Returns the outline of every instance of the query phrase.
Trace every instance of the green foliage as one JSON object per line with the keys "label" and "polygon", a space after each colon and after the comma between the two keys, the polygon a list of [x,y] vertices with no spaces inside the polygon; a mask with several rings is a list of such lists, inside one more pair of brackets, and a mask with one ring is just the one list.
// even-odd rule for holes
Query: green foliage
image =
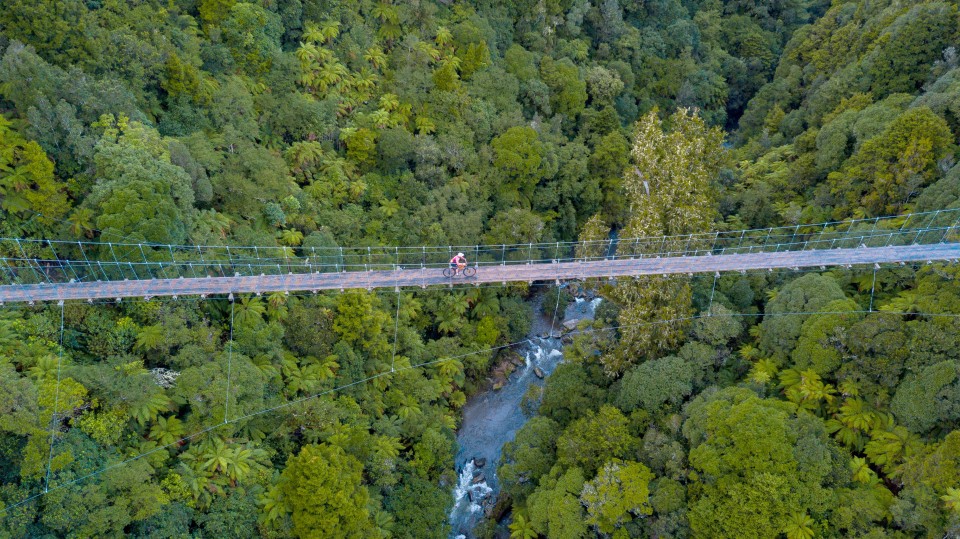
{"label": "green foliage", "polygon": [[544,149],[536,131],[529,127],[514,127],[509,129],[490,143],[494,153],[494,165],[508,180],[506,184],[507,188],[515,190],[517,194],[524,198],[515,200],[529,200],[533,194],[533,190],[541,176],[541,167]]}
{"label": "green foliage", "polygon": [[557,452],[558,462],[565,467],[578,466],[591,476],[605,462],[611,459],[625,457],[636,443],[628,428],[628,420],[618,409],[604,404],[597,413],[589,412],[585,416],[571,423],[557,439]]}
{"label": "green foliage", "polygon": [[732,339],[738,337],[743,330],[742,320],[738,319],[730,309],[721,304],[714,304],[709,307],[707,315],[695,321],[693,325],[693,335],[699,341],[714,346],[724,346]]}
{"label": "green foliage", "polygon": [[[617,236],[684,234],[933,210],[957,205],[956,135],[960,130],[956,9],[952,2],[706,0],[482,3],[15,0],[0,10],[0,212],[4,237],[284,247],[301,261],[342,264],[337,246],[561,242],[579,237],[598,241],[577,256],[604,256],[611,229]],[[397,319],[394,294],[240,295],[232,307],[225,300],[66,305],[63,362],[59,363],[58,309],[36,306],[0,317],[0,502],[6,507],[38,493],[49,465],[51,491],[0,516],[0,537],[446,537],[458,410],[484,381],[494,354],[481,351],[527,338],[536,316],[525,301],[529,287],[404,294]],[[960,304],[955,267],[790,278],[789,272],[720,276],[708,307],[701,279],[652,278],[597,287],[607,299],[597,312],[597,327],[620,324],[619,331],[577,335],[541,394],[538,414],[505,447],[498,472],[505,493],[513,498],[513,534],[520,537],[942,537],[956,532],[957,320],[922,313],[954,314]],[[116,255],[159,259],[170,254],[161,248]],[[879,312],[862,315],[868,288]],[[631,255],[629,242],[620,242],[618,255]]]}
{"label": "green foliage", "polygon": [[697,398],[687,410],[683,431],[691,446],[689,463],[699,474],[697,494],[691,501],[689,517],[692,533],[719,537],[762,537],[775,535],[786,528],[794,514],[801,513],[816,501],[824,473],[798,474],[799,463],[794,451],[798,433],[790,418],[788,408],[777,402],[760,399],[747,390],[728,388],[710,396]]}
{"label": "green foliage", "polygon": [[559,466],[555,466],[548,476],[544,478],[535,492],[530,495],[527,506],[532,527],[540,534],[561,539],[575,539],[583,536],[587,531],[587,524],[583,516],[583,509],[578,497],[585,483],[582,470],[578,468],[571,468],[564,473]]}
{"label": "green foliage", "polygon": [[46,528],[61,535],[79,537],[113,535],[122,531],[124,527],[135,521],[147,519],[163,511],[169,500],[163,491],[151,480],[153,471],[147,461],[140,461],[109,471],[98,483],[82,487],[73,487],[52,491],[45,498],[41,521]]}
{"label": "green foliage", "polygon": [[621,384],[621,388],[616,398],[616,405],[625,412],[641,409],[655,412],[668,402],[674,405],[680,404],[692,392],[693,366],[679,357],[670,356],[645,362],[633,368],[624,375]]}
{"label": "green foliage", "polygon": [[874,49],[865,60],[867,74],[872,81],[871,89],[877,96],[897,92],[916,92],[927,77],[927,70],[923,68],[939,58],[943,50],[957,36],[957,7],[943,2],[932,2],[915,6],[895,20],[878,38]]}
{"label": "green foliage", "polygon": [[546,383],[540,408],[540,414],[550,418],[563,425],[597,408],[602,401],[603,389],[595,379],[596,375],[584,365],[571,363],[564,363],[559,365]]}
{"label": "green foliage", "polygon": [[960,417],[960,384],[956,384],[958,376],[957,364],[953,361],[946,361],[927,367],[915,375],[908,375],[899,386],[890,404],[890,408],[898,421],[915,433],[924,434],[933,427],[950,428]]}
{"label": "green foliage", "polygon": [[[792,362],[796,369],[803,370],[808,368],[823,376],[829,376],[840,367],[845,350],[844,337],[846,330],[858,320],[859,314],[825,314],[814,315],[804,321],[795,347],[791,354]],[[847,311],[859,311],[859,306],[850,299],[831,301],[822,307],[822,311],[829,313],[843,313]]]}
{"label": "green foliage", "polygon": [[372,527],[367,506],[368,492],[361,484],[361,463],[338,447],[324,444],[306,446],[295,456],[290,457],[281,477],[281,491],[293,518],[293,533],[299,537],[365,537]]}
{"label": "green foliage", "polygon": [[544,224],[541,218],[531,211],[518,208],[514,208],[499,213],[490,220],[490,230],[483,236],[486,244],[502,244],[513,245],[539,242],[543,237]]}
{"label": "green foliage", "polygon": [[219,25],[227,17],[230,10],[236,3],[236,0],[200,0],[197,7],[201,19],[205,24],[212,25]]}
{"label": "green foliage", "polygon": [[193,193],[187,173],[170,162],[168,153],[157,133],[145,126],[122,117],[118,120],[104,116],[102,123],[105,133],[98,145],[95,160],[99,180],[87,202],[97,210],[99,216],[96,223],[104,240],[111,241],[138,239],[165,244],[183,244],[186,240],[186,233],[193,215]]}
{"label": "green foliage", "polygon": [[448,517],[447,513],[450,503],[450,498],[446,490],[432,482],[412,476],[405,480],[385,502],[385,506],[394,516],[392,528],[395,537],[414,539],[424,537],[446,537],[449,533]]}
{"label": "green foliage", "polygon": [[832,301],[844,299],[844,294],[836,281],[828,277],[815,274],[808,274],[792,281],[777,291],[776,295],[766,306],[766,315],[760,325],[760,348],[780,365],[785,363],[787,352],[795,349],[804,324],[810,315],[803,313],[813,313],[821,310]]}
{"label": "green foliage", "polygon": [[62,217],[69,209],[62,187],[56,183],[54,176],[54,166],[36,142],[26,140],[14,130],[7,119],[0,115],[0,209],[8,221],[8,226],[12,226],[27,216],[39,215],[42,223],[50,224]]}
{"label": "green foliage", "polygon": [[497,470],[497,475],[503,483],[503,488],[516,500],[523,500],[537,485],[530,479],[545,476],[550,470],[556,460],[556,441],[560,431],[559,426],[551,419],[540,416],[532,418],[519,429],[513,441],[506,443],[502,450],[501,463]]}
{"label": "green foliage", "polygon": [[632,520],[634,516],[648,516],[652,511],[649,501],[649,482],[653,479],[653,475],[647,467],[638,462],[625,462],[615,459],[606,463],[595,478],[585,484],[581,496],[581,500],[585,506],[588,515],[587,523],[594,525],[601,533],[612,533],[614,529]]}
{"label": "green foliage", "polygon": [[712,211],[714,196],[712,181],[726,158],[722,148],[723,132],[715,128],[710,128],[693,112],[682,109],[669,117],[665,127],[656,112],[649,113],[638,123],[631,153],[636,165],[635,169],[626,175],[625,188],[631,204],[632,217],[625,232],[627,237],[643,237],[663,234],[672,236],[705,231],[710,225],[714,216]]}
{"label": "green foliage", "polygon": [[232,5],[228,17],[220,24],[224,43],[229,49],[237,65],[243,66],[250,73],[256,75],[262,74],[269,70],[274,58],[279,52],[279,42],[283,30],[279,16],[255,4],[241,2]]}
{"label": "green foliage", "polygon": [[577,68],[569,58],[563,58],[558,61],[546,56],[541,59],[540,66],[540,77],[551,91],[550,103],[552,110],[571,119],[575,118],[583,109],[587,99],[586,82],[582,80]]}
{"label": "green foliage", "polygon": [[939,175],[938,162],[953,151],[954,137],[945,121],[924,106],[909,110],[895,120],[880,134],[864,143],[849,161],[846,170],[831,175],[828,180],[834,194],[847,202],[838,207],[834,214],[847,214],[852,210],[859,207],[868,215],[888,215],[897,213],[924,187],[930,184]]}
{"label": "green foliage", "polygon": [[[722,146],[723,134],[719,129],[711,129],[694,113],[681,110],[671,116],[666,130],[656,111],[649,112],[637,125],[632,152],[635,166],[626,176],[624,185],[630,206],[630,218],[622,234],[628,238],[664,235],[675,236],[705,231],[713,219],[713,176],[717,174],[724,158]],[[645,355],[676,347],[682,337],[685,323],[658,323],[690,316],[691,291],[687,282],[680,277],[658,276],[631,280],[614,288],[610,296],[622,307],[619,318],[622,336],[619,351],[603,358],[605,369],[612,374],[618,373]]]}
{"label": "green foliage", "polygon": [[519,514],[514,517],[514,521],[509,526],[511,539],[535,539],[538,534],[533,528],[532,524],[526,520],[526,518],[521,514]]}

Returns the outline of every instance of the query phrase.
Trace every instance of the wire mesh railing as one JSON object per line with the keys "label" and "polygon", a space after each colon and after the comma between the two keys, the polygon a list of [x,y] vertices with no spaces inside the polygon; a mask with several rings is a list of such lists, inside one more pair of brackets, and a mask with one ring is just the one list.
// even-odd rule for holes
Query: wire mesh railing
{"label": "wire mesh railing", "polygon": [[928,244],[960,241],[960,208],[896,216],[769,228],[638,238],[613,238],[597,241],[511,244],[398,247],[367,246],[362,247],[212,246],[183,246],[148,243],[106,243],[77,241],[0,238],[0,281],[1,285],[268,275],[438,268],[446,266],[453,255],[463,251],[472,266],[531,264],[665,257],[676,257]]}

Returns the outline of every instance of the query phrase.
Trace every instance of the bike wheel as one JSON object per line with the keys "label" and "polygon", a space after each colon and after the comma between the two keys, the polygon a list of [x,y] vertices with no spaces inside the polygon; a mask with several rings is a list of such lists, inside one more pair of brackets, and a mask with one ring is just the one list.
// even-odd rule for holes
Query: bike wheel
{"label": "bike wheel", "polygon": [[476,268],[474,267],[465,267],[463,271],[463,275],[466,277],[473,277],[476,273]]}
{"label": "bike wheel", "polygon": [[452,269],[448,267],[443,270],[443,276],[448,278],[453,276],[453,271]]}

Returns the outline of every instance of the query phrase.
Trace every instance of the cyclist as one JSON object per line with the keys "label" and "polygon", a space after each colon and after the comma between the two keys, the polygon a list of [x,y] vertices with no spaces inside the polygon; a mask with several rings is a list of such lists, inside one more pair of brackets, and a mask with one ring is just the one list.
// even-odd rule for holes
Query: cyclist
{"label": "cyclist", "polygon": [[466,267],[467,261],[463,253],[459,251],[450,261],[450,268],[453,269],[453,275],[455,276]]}

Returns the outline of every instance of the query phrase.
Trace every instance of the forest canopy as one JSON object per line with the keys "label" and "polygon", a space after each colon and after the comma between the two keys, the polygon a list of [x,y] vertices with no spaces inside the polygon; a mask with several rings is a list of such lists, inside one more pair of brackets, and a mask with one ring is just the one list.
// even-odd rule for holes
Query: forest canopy
{"label": "forest canopy", "polygon": [[[0,11],[0,237],[195,245],[310,247],[533,243],[790,226],[959,208],[960,16],[956,2],[871,0],[475,0],[7,0]],[[531,330],[536,300],[553,282],[502,286],[221,297],[0,307],[0,537],[448,537],[461,409]],[[580,284],[603,299],[594,320],[566,346],[564,363],[524,402],[529,418],[495,464],[509,518],[482,522],[472,535],[524,537],[942,537],[960,532],[960,274],[954,264],[624,279]]]}

